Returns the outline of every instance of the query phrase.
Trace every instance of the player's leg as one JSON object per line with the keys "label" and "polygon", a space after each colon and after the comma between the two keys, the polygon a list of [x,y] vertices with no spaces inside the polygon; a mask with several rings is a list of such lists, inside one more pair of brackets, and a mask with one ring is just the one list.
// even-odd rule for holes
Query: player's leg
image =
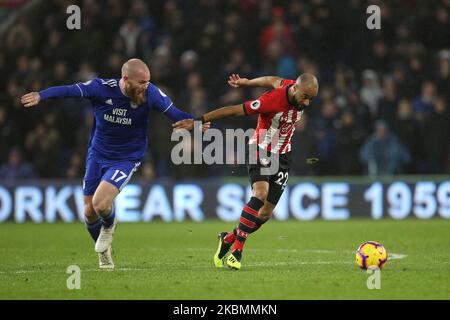
{"label": "player's leg", "polygon": [[127,184],[140,165],[140,162],[128,161],[123,161],[121,162],[112,162],[104,163],[104,175],[102,176],[102,180],[94,194],[92,202],[94,210],[102,219],[102,225],[100,234],[95,246],[96,252],[102,253],[111,248],[113,237],[117,223],[115,216],[115,212],[113,204],[116,197]]}
{"label": "player's leg", "polygon": [[85,223],[88,231],[94,241],[95,242],[96,242],[99,236],[102,224],[101,218],[98,216],[94,209],[92,204],[92,200],[93,196],[84,196],[84,209]]}
{"label": "player's leg", "polygon": [[[84,213],[87,230],[94,241],[96,243],[100,235],[103,221],[101,217],[96,212],[93,205],[93,196],[101,181],[102,175],[102,167],[99,161],[93,155],[88,155],[86,162],[86,173],[83,182],[84,206]],[[112,259],[111,248],[110,248],[102,253],[98,253],[99,261],[99,267],[102,269],[114,269],[114,264]]]}
{"label": "player's leg", "polygon": [[[272,216],[274,208],[275,210],[276,205],[266,200],[263,206],[260,210],[257,218],[255,223],[255,227],[253,229],[250,233],[253,233],[260,229],[261,226],[268,221]],[[269,196],[270,194],[270,189],[269,191]]]}
{"label": "player's leg", "polygon": [[[253,196],[251,200],[244,209],[241,217],[239,226],[236,231],[224,238],[224,241],[234,241],[233,247],[231,250],[231,254],[227,260],[227,265],[232,268],[236,269],[240,269],[241,265],[240,261],[242,257],[243,247],[248,235],[258,230],[261,226],[263,224],[269,220],[276,205],[281,197],[282,194],[287,183],[289,166],[282,166],[276,174],[269,177],[258,175],[259,170],[253,173],[250,172],[250,178],[256,181],[253,185]],[[253,211],[248,208],[250,203],[255,197],[262,202],[253,202]],[[268,178],[268,182],[264,181],[258,181],[264,178]]]}
{"label": "player's leg", "polygon": [[252,184],[253,193],[251,199],[244,207],[241,214],[238,227],[230,233],[224,238],[224,242],[229,243],[234,243],[231,249],[231,253],[227,259],[226,263],[228,267],[235,269],[240,269],[243,250],[246,239],[255,227],[258,222],[258,215],[260,210],[263,206],[267,197],[269,189],[269,183],[266,181],[257,181]]}
{"label": "player's leg", "polygon": [[[268,221],[272,216],[274,208],[275,210],[276,205],[271,203],[270,202],[266,200],[263,205],[259,211],[258,215],[255,220],[255,225],[253,229],[249,232],[249,234],[253,233],[260,229],[260,227]],[[226,235],[223,237],[227,239],[227,243],[233,243],[236,239],[236,232],[237,228],[236,228],[232,231],[234,232],[227,233],[223,233]],[[270,195],[270,190],[269,193]]]}
{"label": "player's leg", "polygon": [[95,251],[99,253],[104,252],[111,246],[116,225],[115,214],[113,206],[113,202],[115,198],[119,193],[119,189],[112,184],[106,181],[101,181],[93,197],[92,203],[95,211],[101,218],[101,230],[95,246]]}
{"label": "player's leg", "polygon": [[266,201],[259,211],[258,216],[255,222],[255,226],[251,232],[252,233],[256,232],[259,228],[271,218],[274,210],[276,206],[284,191],[288,178],[288,169],[280,169],[276,175],[270,177],[269,182],[269,190]]}
{"label": "player's leg", "polygon": [[219,243],[218,248],[214,257],[214,263],[216,267],[223,267],[223,258],[233,245],[232,252],[237,258],[237,264],[240,265],[240,261],[244,244],[247,237],[252,231],[257,221],[258,211],[263,205],[268,193],[269,185],[267,181],[258,181],[252,184],[252,189],[253,193],[251,199],[244,207],[241,214],[239,225],[230,232],[223,232],[218,235]]}
{"label": "player's leg", "polygon": [[88,155],[86,161],[86,172],[83,181],[84,209],[85,223],[88,231],[95,243],[99,236],[102,224],[101,218],[99,216],[95,211],[92,203],[92,199],[95,192],[101,180],[102,173],[101,172],[101,167],[97,160],[92,155]]}
{"label": "player's leg", "polygon": [[[112,257],[112,247],[111,247],[113,235],[115,230],[115,226],[114,222],[115,216],[109,206],[111,207],[115,197],[118,193],[118,189],[113,186],[102,180],[92,198],[92,206],[98,217],[99,217],[98,222],[100,226],[95,245],[95,250],[98,254],[99,260],[99,268],[107,270],[112,270],[115,266]],[[105,229],[105,218],[106,220],[106,224],[111,226]],[[104,245],[104,248],[98,246],[99,243]],[[105,200],[103,202],[99,199]]]}

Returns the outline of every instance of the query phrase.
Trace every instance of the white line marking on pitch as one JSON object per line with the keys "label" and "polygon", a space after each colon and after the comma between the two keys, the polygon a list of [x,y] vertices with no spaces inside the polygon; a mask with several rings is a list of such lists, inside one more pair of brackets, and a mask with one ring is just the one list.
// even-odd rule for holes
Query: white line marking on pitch
{"label": "white line marking on pitch", "polygon": [[388,253],[388,260],[394,259],[393,260],[406,258],[409,255],[404,254],[390,253]]}
{"label": "white line marking on pitch", "polygon": [[[346,260],[347,261],[320,261],[300,262],[290,263],[286,262],[270,263],[255,263],[247,266],[277,266],[300,265],[309,265],[332,264],[341,264],[354,263]],[[326,253],[341,253],[339,252],[351,253],[351,251],[321,250],[323,249],[308,249],[304,250],[292,249],[276,249],[273,251],[280,252],[303,252]],[[22,270],[0,271],[0,274],[16,274],[39,273],[44,273],[49,271],[44,269],[42,270]],[[401,260],[409,256],[405,254],[395,253],[388,253],[388,260]],[[152,271],[152,268],[116,268],[115,271]],[[183,250],[198,250],[196,251],[211,250],[208,248],[186,248]],[[87,272],[98,272],[103,270],[97,269],[90,268],[92,269],[82,269],[82,271]],[[177,263],[163,263],[158,265],[173,266],[182,266]],[[190,268],[203,268],[210,266],[202,265],[192,266],[191,264]],[[263,249],[254,248],[256,249],[251,249],[248,251],[262,251]],[[50,265],[47,263],[38,263],[35,265]],[[443,263],[449,263],[448,261]]]}

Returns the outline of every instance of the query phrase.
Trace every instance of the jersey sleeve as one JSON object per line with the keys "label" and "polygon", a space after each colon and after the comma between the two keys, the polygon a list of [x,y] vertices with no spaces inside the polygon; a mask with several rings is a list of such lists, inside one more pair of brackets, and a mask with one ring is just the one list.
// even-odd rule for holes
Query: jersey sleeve
{"label": "jersey sleeve", "polygon": [[257,99],[245,102],[244,105],[244,112],[249,116],[256,114],[275,112],[279,111],[280,100],[285,93],[285,90],[281,88],[281,89],[272,90],[264,94]]}
{"label": "jersey sleeve", "polygon": [[80,83],[76,84],[77,88],[79,89],[81,93],[81,97],[91,99],[96,98],[100,96],[101,87],[101,83],[100,79],[96,78],[95,79],[82,83]]}
{"label": "jersey sleeve", "polygon": [[70,85],[51,87],[46,89],[39,92],[42,100],[62,98],[95,98],[98,94],[99,90],[98,85],[98,79],[94,79],[85,83],[81,83]]}
{"label": "jersey sleeve", "polygon": [[151,107],[167,116],[170,120],[175,121],[179,121],[185,119],[193,119],[194,116],[178,109],[167,95],[157,87],[150,83],[147,93],[147,98],[150,103]]}
{"label": "jersey sleeve", "polygon": [[282,79],[281,84],[282,87],[293,84],[295,84],[295,81],[294,80],[286,79]]}
{"label": "jersey sleeve", "polygon": [[171,99],[162,91],[159,88],[152,84],[150,84],[147,93],[147,100],[150,101],[150,104],[152,108],[163,113],[167,112],[173,105],[173,103]]}

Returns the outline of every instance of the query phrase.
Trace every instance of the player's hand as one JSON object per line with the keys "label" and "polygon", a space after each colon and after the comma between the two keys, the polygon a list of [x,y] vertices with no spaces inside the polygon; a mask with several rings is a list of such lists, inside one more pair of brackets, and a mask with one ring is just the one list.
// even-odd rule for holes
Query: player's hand
{"label": "player's hand", "polygon": [[247,86],[249,81],[247,78],[239,78],[241,77],[237,74],[233,74],[229,76],[228,84],[232,87],[234,88],[238,88],[243,86]]}
{"label": "player's hand", "polygon": [[32,93],[25,94],[25,95],[21,97],[21,102],[24,106],[25,107],[32,107],[38,104],[40,104],[39,103],[41,99],[40,94],[37,92],[30,92]]}
{"label": "player's hand", "polygon": [[192,130],[194,126],[194,119],[184,119],[173,124],[172,126],[174,131],[177,132],[183,130]]}
{"label": "player's hand", "polygon": [[202,132],[206,132],[210,127],[211,126],[211,122],[205,122],[207,123],[203,123],[202,126]]}

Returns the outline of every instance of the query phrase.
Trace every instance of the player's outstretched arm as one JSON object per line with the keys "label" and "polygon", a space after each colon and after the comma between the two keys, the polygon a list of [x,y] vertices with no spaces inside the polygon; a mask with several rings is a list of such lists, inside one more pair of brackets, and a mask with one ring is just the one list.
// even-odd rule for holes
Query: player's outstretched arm
{"label": "player's outstretched arm", "polygon": [[[185,120],[193,120],[194,118],[195,117],[190,114],[185,112],[172,105],[166,112],[163,112],[168,118],[174,122],[179,122]],[[211,122],[204,122],[202,126],[202,130],[203,132],[207,131],[210,127]]]}
{"label": "player's outstretched arm", "polygon": [[279,77],[273,76],[266,76],[252,79],[242,78],[237,74],[233,74],[229,76],[228,84],[234,88],[255,86],[258,87],[265,87],[275,89],[281,87],[281,82],[283,79]]}
{"label": "player's outstretched arm", "polygon": [[26,107],[31,107],[36,105],[45,100],[55,98],[61,98],[82,97],[84,96],[82,90],[78,84],[72,85],[51,87],[46,89],[39,92],[32,92],[28,93],[21,97],[21,103]]}
{"label": "player's outstretched arm", "polygon": [[187,119],[176,122],[173,126],[174,130],[176,131],[184,129],[188,130],[192,130],[194,126],[194,121],[196,120],[200,121],[204,124],[210,123],[212,121],[228,117],[239,116],[245,115],[243,104],[228,106],[216,109],[203,115],[200,119]]}

